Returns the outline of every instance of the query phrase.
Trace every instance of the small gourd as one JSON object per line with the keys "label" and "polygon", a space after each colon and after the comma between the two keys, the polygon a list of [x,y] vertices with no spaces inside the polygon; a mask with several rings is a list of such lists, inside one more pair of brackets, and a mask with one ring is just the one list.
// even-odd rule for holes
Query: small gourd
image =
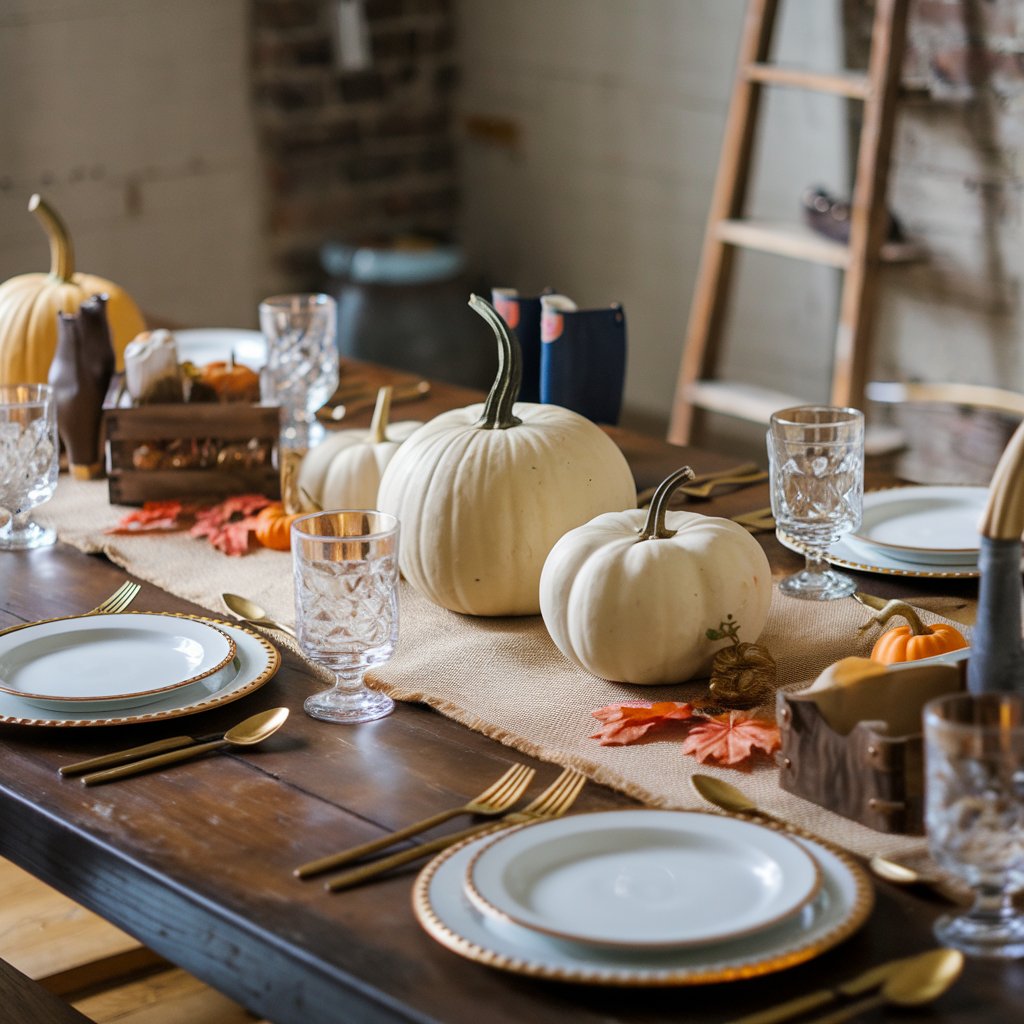
{"label": "small gourd", "polygon": [[297,483],[300,493],[305,493],[321,508],[329,509],[348,508],[375,508],[382,474],[397,451],[401,441],[422,425],[411,421],[399,424],[388,424],[393,388],[387,385],[379,389],[370,428],[338,431],[306,454],[298,471]]}
{"label": "small gourd", "polygon": [[304,513],[286,514],[282,502],[274,502],[259,511],[255,531],[256,538],[260,544],[273,550],[284,551],[290,550],[290,529],[292,523]]}
{"label": "small gourd", "polygon": [[625,457],[608,435],[581,415],[551,404],[516,403],[523,371],[518,339],[490,304],[474,294],[468,304],[490,324],[498,344],[498,373],[484,404],[448,411],[431,420],[405,441],[385,471],[379,491],[379,508],[397,516],[404,531],[399,565],[405,577],[434,603],[460,613],[485,616],[530,615],[540,611],[539,581],[546,556],[560,536],[602,512],[636,504],[635,484]]}
{"label": "small gourd", "polygon": [[968,646],[967,640],[955,627],[944,623],[927,626],[912,607],[904,602],[893,600],[885,604],[862,629],[874,624],[885,625],[894,615],[907,619],[907,624],[883,632],[875,643],[870,656],[872,660],[886,665],[923,659],[955,651]]}
{"label": "small gourd", "polygon": [[57,314],[76,314],[82,303],[95,294],[107,295],[107,314],[117,366],[121,367],[123,350],[145,327],[142,315],[131,297],[116,284],[103,278],[75,271],[72,241],[62,221],[40,196],[32,195],[28,208],[41,222],[49,238],[51,265],[49,273],[29,273],[16,276],[0,285],[0,383],[46,382],[57,341]]}
{"label": "small gourd", "polygon": [[648,510],[631,509],[602,515],[565,535],[555,544],[544,565],[540,586],[541,612],[552,639],[565,656],[596,677],[644,685],[682,682],[706,673],[722,641],[708,636],[708,622],[725,622],[729,616],[742,623],[749,636],[756,639],[766,624],[772,594],[771,569],[763,549],[742,526],[724,519],[683,511],[666,511],[673,491],[694,474],[685,466],[659,484]]}

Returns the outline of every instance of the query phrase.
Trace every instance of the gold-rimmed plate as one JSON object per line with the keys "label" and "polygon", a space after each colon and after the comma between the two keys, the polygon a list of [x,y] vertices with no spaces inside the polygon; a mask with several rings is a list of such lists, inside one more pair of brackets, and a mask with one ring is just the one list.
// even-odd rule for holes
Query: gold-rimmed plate
{"label": "gold-rimmed plate", "polygon": [[38,708],[14,695],[0,692],[0,724],[57,727],[86,727],[131,724],[169,719],[198,713],[242,698],[262,687],[275,675],[280,665],[280,653],[270,642],[252,630],[216,619],[197,617],[197,621],[210,623],[230,637],[236,648],[232,672],[215,691],[198,696],[194,694],[172,694],[144,707],[117,712],[98,712],[90,709],[82,710],[50,711],[47,717],[41,717]]}
{"label": "gold-rimmed plate", "polygon": [[[674,949],[718,943],[770,928],[798,912],[818,894],[822,878],[817,863],[805,848],[783,832],[740,819],[704,813],[658,810],[636,810],[575,815],[501,833],[472,858],[466,874],[466,895],[486,915],[502,918],[537,932],[579,943],[624,949]],[[715,900],[707,900],[708,891],[716,892]]]}
{"label": "gold-rimmed plate", "polygon": [[232,664],[236,656],[236,644],[224,631],[190,616],[148,611],[58,617],[24,625],[0,636],[0,691],[48,711],[112,712],[152,704],[168,696],[198,698],[199,694],[214,692],[235,674]]}
{"label": "gold-rimmed plate", "polygon": [[873,906],[873,890],[869,878],[854,860],[836,849],[794,833],[798,842],[819,862],[823,883],[817,896],[796,915],[767,930],[711,946],[669,950],[630,950],[599,948],[546,936],[511,922],[486,916],[471,903],[464,889],[465,872],[474,855],[490,838],[470,839],[438,856],[421,873],[414,887],[413,904],[417,919],[430,936],[453,952],[475,962],[516,974],[567,982],[629,987],[682,986],[723,982],[758,976],[796,965],[827,951],[854,933],[865,922]]}

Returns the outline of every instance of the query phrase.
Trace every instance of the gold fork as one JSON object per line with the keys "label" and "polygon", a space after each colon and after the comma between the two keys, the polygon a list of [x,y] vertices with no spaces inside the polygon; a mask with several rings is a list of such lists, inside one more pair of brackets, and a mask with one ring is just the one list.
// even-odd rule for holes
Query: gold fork
{"label": "gold fork", "polygon": [[[753,475],[761,472],[756,464],[751,462],[732,467],[728,469],[695,476],[677,489],[688,496],[708,497],[715,488],[726,483],[734,482],[732,478],[739,478],[740,482],[745,482]],[[644,507],[650,503],[657,488],[651,487],[638,492],[638,507]]]}
{"label": "gold fork", "polygon": [[327,891],[337,891],[352,887],[381,873],[445,849],[470,837],[498,831],[512,825],[532,823],[559,818],[572,807],[586,781],[586,777],[574,769],[565,769],[555,781],[522,811],[507,814],[497,822],[485,823],[414,847],[340,874],[324,883]]}
{"label": "gold fork", "polygon": [[127,581],[87,614],[115,614],[124,611],[132,602],[141,590],[141,586],[137,583]]}
{"label": "gold fork", "polygon": [[523,794],[535,775],[535,769],[522,764],[515,764],[487,788],[464,804],[444,811],[366,843],[304,864],[293,870],[293,874],[300,878],[308,878],[379,851],[431,828],[462,814],[494,816],[509,810]]}

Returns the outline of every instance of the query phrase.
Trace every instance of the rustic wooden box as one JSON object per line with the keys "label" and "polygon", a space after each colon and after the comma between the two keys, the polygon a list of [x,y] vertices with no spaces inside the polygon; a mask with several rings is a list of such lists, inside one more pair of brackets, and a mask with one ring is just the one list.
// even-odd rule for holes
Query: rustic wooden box
{"label": "rustic wooden box", "polygon": [[[862,720],[846,735],[835,731],[824,719],[811,693],[778,691],[777,712],[781,736],[781,750],[777,754],[780,788],[883,833],[924,834],[924,747],[922,732],[892,736],[887,722]],[[965,689],[966,662],[916,667],[910,662],[902,671],[928,673],[933,690],[931,696]],[[921,706],[907,709],[919,715],[926,701],[922,698],[913,702]]]}
{"label": "rustic wooden box", "polygon": [[[232,403],[157,404],[125,408],[112,399],[104,409],[105,449],[110,501],[114,504],[140,505],[147,501],[174,499],[216,501],[240,493],[260,493],[276,499],[281,495],[277,457],[279,430],[279,408],[275,405]],[[245,456],[258,453],[259,464],[245,465]],[[153,455],[147,460],[142,446],[149,446]],[[172,460],[169,456],[174,449],[180,454]]]}

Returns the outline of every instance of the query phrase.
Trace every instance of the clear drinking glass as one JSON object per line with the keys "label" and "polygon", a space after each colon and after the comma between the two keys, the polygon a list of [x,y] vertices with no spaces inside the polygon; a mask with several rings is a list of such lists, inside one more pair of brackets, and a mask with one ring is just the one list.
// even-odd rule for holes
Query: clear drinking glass
{"label": "clear drinking glass", "polygon": [[56,404],[52,389],[47,385],[31,384],[0,385],[0,507],[9,517],[0,530],[0,549],[11,550],[35,548],[52,544],[56,541],[56,531],[41,526],[30,519],[31,510],[51,498],[57,486],[59,450],[56,415]]}
{"label": "clear drinking glass", "polygon": [[398,521],[393,515],[372,510],[343,510],[317,513],[297,519],[291,527],[298,639],[305,656],[335,673],[335,686],[306,699],[304,709],[313,718],[345,723],[368,721],[387,715],[394,707],[391,698],[364,686],[365,669],[390,659],[398,638]]}
{"label": "clear drinking glass", "polygon": [[322,439],[324,432],[315,415],[338,387],[339,361],[337,343],[337,305],[333,297],[323,294],[290,294],[270,297],[259,304],[260,327],[267,344],[267,361],[261,373],[261,398],[265,402],[278,404],[282,410],[282,442],[286,447],[309,448]]}
{"label": "clear drinking glass", "polygon": [[930,701],[924,709],[926,764],[926,823],[931,853],[941,867],[963,879],[975,892],[975,903],[967,913],[940,918],[933,929],[940,942],[981,957],[1024,958],[1024,916],[1014,908],[1012,895],[1024,888],[1024,694],[994,693],[980,695],[954,695]]}
{"label": "clear drinking glass", "polygon": [[780,590],[792,597],[827,600],[852,594],[857,586],[851,578],[832,569],[826,560],[827,549],[846,533],[860,526],[863,500],[864,415],[856,409],[825,406],[804,406],[785,409],[772,415],[767,440],[770,469],[772,511],[779,532],[796,542],[806,555],[805,569],[781,581]]}

